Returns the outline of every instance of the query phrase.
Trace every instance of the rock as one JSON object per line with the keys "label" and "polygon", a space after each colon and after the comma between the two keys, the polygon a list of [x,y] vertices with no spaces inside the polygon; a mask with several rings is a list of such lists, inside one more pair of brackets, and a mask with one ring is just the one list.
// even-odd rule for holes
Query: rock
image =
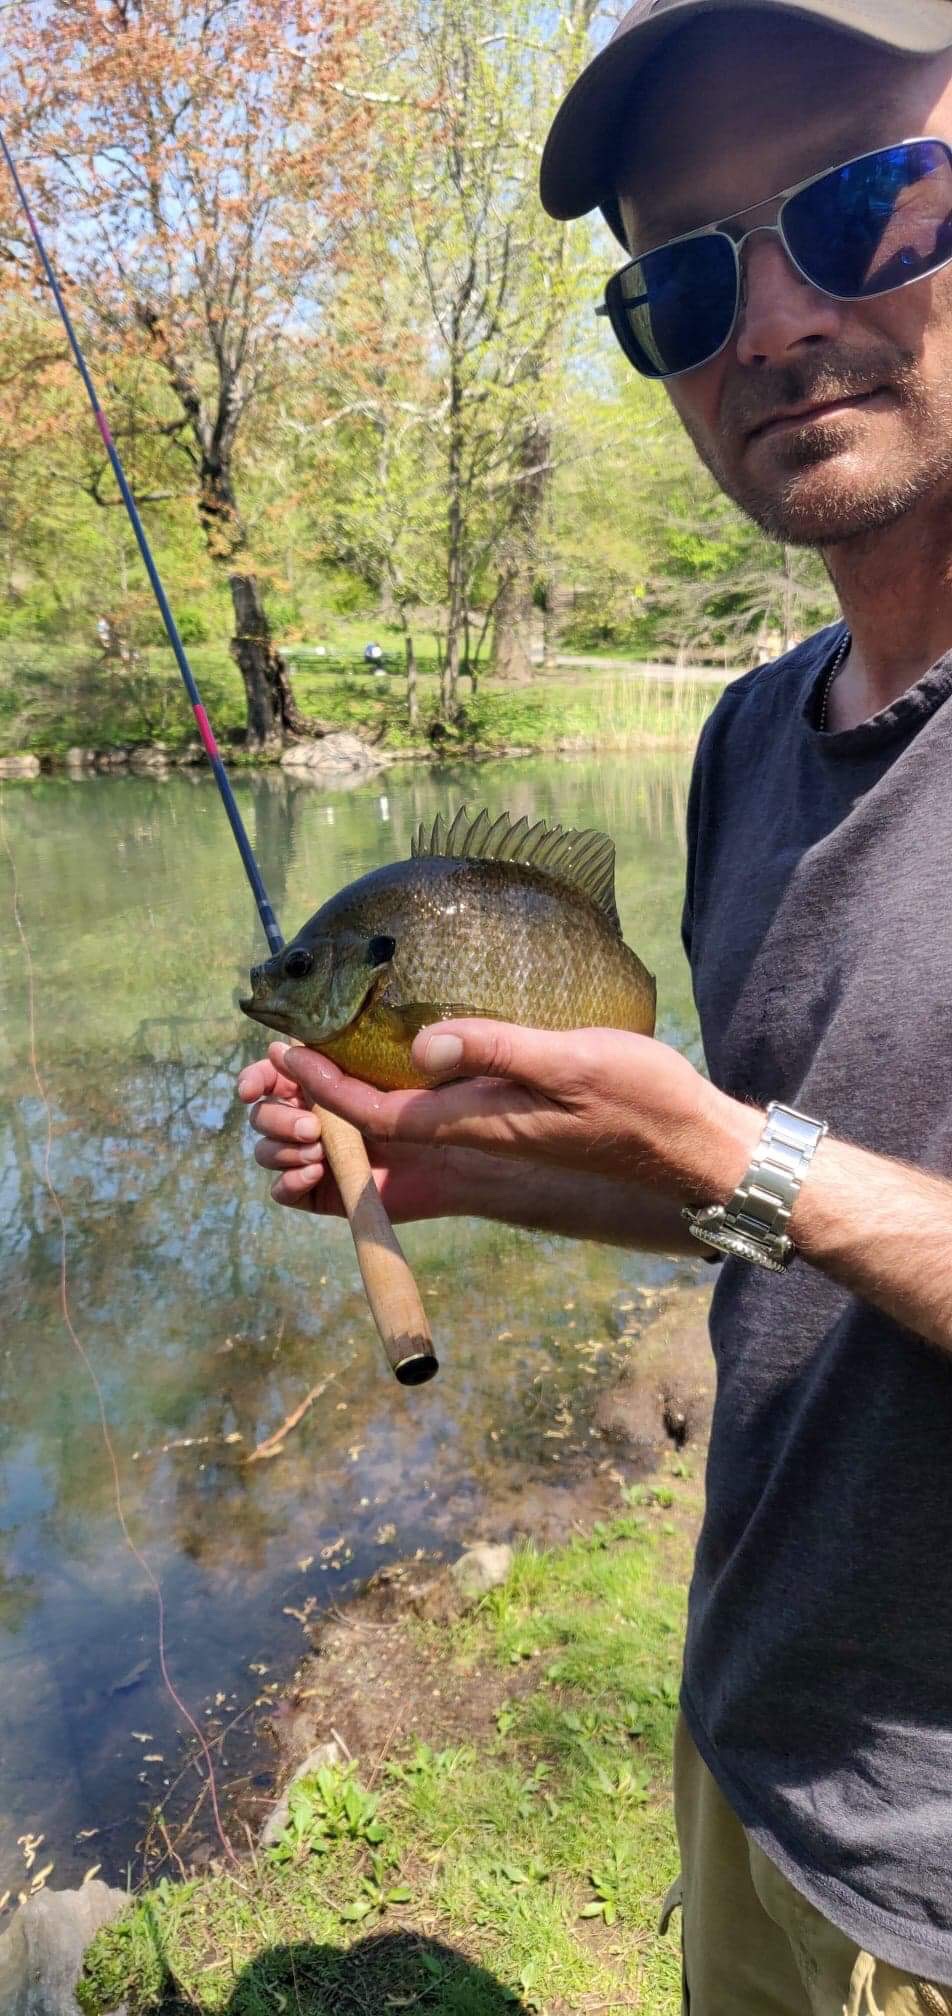
{"label": "rock", "polygon": [[40,760],[36,756],[27,754],[0,756],[0,778],[6,779],[31,778],[39,775],[41,768]]}
{"label": "rock", "polygon": [[6,1932],[0,1935],[0,2008],[5,2016],[81,2016],[74,1989],[81,1972],[84,1952],[98,1929],[114,1920],[129,1902],[126,1893],[95,1879],[74,1891],[41,1890],[20,1907]]}
{"label": "rock", "polygon": [[[623,1328],[621,1337],[632,1344],[631,1360],[622,1379],[599,1395],[593,1422],[599,1434],[637,1463],[644,1473],[655,1467],[673,1442],[675,1448],[706,1439],[712,1410],[714,1375],[706,1314],[711,1292],[707,1288],[679,1297],[664,1308],[655,1311],[636,1337]],[[637,1321],[637,1310],[626,1310],[620,1297],[616,1305],[618,1322]]]}
{"label": "rock", "polygon": [[277,1841],[288,1822],[290,1807],[290,1792],[296,1782],[323,1767],[342,1764],[346,1761],[340,1745],[332,1739],[311,1750],[294,1772],[261,1832],[260,1841],[263,1846],[271,1846]]}
{"label": "rock", "polygon": [[94,761],[94,768],[100,772],[110,772],[128,768],[131,751],[128,747],[116,747],[95,752]]}
{"label": "rock", "polygon": [[466,1551],[451,1567],[450,1572],[461,1596],[467,1604],[475,1603],[487,1592],[505,1581],[511,1569],[514,1549],[507,1543],[484,1543]]}
{"label": "rock", "polygon": [[134,748],[129,759],[129,766],[135,774],[163,774],[169,769],[169,755],[163,744],[147,744]]}
{"label": "rock", "polygon": [[356,735],[343,731],[314,740],[295,741],[285,748],[280,759],[282,768],[315,772],[330,775],[373,771],[381,766],[381,757]]}
{"label": "rock", "polygon": [[188,767],[202,764],[206,759],[206,753],[201,742],[194,739],[178,749],[171,760],[179,767]]}
{"label": "rock", "polygon": [[74,773],[92,770],[94,766],[96,753],[94,749],[75,746],[66,751],[64,760],[67,771]]}
{"label": "rock", "polygon": [[663,1388],[657,1378],[641,1378],[624,1382],[600,1395],[595,1410],[595,1425],[599,1434],[607,1441],[653,1462],[659,1459],[665,1445],[664,1404]]}

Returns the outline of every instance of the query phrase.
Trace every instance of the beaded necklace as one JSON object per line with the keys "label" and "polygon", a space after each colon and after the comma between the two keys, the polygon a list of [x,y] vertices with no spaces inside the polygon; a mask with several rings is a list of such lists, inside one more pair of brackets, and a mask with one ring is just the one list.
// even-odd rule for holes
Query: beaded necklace
{"label": "beaded necklace", "polygon": [[821,733],[825,732],[830,698],[833,685],[838,674],[841,669],[851,647],[852,640],[850,632],[847,631],[835,655],[829,670],[825,684],[819,719],[818,730]]}

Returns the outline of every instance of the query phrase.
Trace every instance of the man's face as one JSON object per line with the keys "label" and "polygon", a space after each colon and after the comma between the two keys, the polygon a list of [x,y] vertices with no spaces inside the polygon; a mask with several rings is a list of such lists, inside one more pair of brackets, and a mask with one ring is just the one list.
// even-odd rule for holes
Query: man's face
{"label": "man's face", "polygon": [[[952,267],[900,291],[857,304],[830,300],[798,276],[775,235],[755,236],[742,251],[746,293],[734,337],[721,356],[669,384],[670,396],[699,453],[723,489],[773,537],[791,543],[826,547],[886,527],[927,498],[952,501]],[[741,229],[776,221],[775,193],[865,151],[913,137],[952,139],[952,63],[948,58],[909,61],[796,21],[745,14],[693,25],[655,59],[618,189],[622,214],[632,251],[643,251],[702,224],[733,219],[763,201],[763,215],[744,216]],[[773,417],[792,408],[813,409],[781,422]]]}

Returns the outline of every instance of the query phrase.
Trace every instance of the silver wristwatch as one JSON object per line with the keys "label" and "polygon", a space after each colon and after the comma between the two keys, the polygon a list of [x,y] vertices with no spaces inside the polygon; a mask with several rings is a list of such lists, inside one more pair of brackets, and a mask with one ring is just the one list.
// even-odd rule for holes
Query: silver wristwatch
{"label": "silver wristwatch", "polygon": [[686,1207],[681,1211],[693,1237],[722,1253],[753,1262],[772,1271],[783,1272],[797,1251],[786,1230],[805,1174],[821,1139],[828,1131],[827,1125],[773,1101],[767,1108],[767,1122],[747,1172],[727,1205],[713,1205],[697,1211]]}

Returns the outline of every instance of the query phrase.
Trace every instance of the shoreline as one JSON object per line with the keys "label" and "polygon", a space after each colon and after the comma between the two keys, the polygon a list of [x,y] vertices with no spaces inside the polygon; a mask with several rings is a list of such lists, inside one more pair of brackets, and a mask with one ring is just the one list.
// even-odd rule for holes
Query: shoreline
{"label": "shoreline", "polygon": [[[272,757],[261,752],[251,756],[228,746],[220,751],[224,766],[239,775],[280,772],[298,781],[324,783],[343,778],[353,781],[376,776],[401,765],[418,764],[438,768],[449,763],[502,761],[580,754],[620,754],[648,751],[682,755],[692,753],[697,738],[634,732],[606,737],[564,736],[553,741],[491,744],[450,740],[433,747],[390,749],[365,744],[366,760],[338,753],[342,737],[335,734],[322,739],[332,747],[321,755],[321,742],[293,743]],[[165,779],[172,774],[201,775],[209,771],[202,745],[172,751],[162,744],[144,743],[121,747],[78,751],[79,760],[22,750],[0,755],[0,782],[30,782],[52,777],[74,782],[105,776]]]}
{"label": "shoreline", "polygon": [[457,1563],[417,1557],[381,1567],[344,1607],[324,1613],[305,1630],[308,1648],[271,1710],[278,1785],[231,1814],[233,1837],[249,1843],[234,1871],[206,1845],[193,1859],[180,1839],[170,1862],[89,1948],[80,1999],[87,2016],[161,2016],[172,2007],[217,2016],[282,2005],[306,1983],[308,2016],[366,2007],[426,2008],[437,1975],[445,1986],[440,2008],[463,2008],[478,1981],[480,2016],[575,2016],[591,2007],[622,2011],[636,1989],[655,2016],[674,2016],[680,2005],[678,1949],[656,1933],[658,1905],[675,1867],[668,1760],[676,1705],[686,1585],[699,1514],[714,1375],[707,1335],[708,1284],[673,1288],[618,1315],[629,1352],[597,1404],[598,1435],[609,1456],[568,1478],[511,1487],[482,1506]]}

